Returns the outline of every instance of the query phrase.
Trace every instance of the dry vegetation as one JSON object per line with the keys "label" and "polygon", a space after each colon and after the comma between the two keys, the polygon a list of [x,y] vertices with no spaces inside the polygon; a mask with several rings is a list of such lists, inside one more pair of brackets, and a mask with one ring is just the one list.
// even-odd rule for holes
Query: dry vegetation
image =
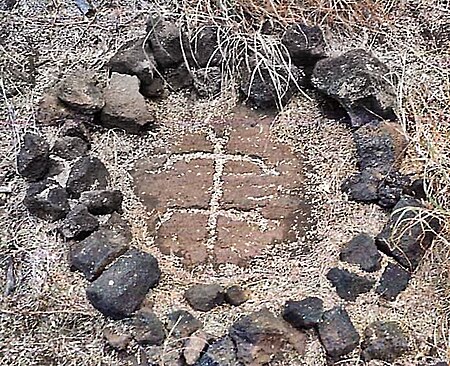
{"label": "dry vegetation", "polygon": [[[36,103],[42,93],[68,70],[82,65],[105,73],[103,68],[108,59],[126,40],[145,35],[144,23],[150,11],[172,14],[187,22],[191,31],[199,24],[218,23],[226,29],[221,44],[228,63],[224,74],[229,79],[249,49],[258,51],[262,60],[272,67],[274,81],[278,78],[276,70],[288,66],[281,56],[283,52],[272,37],[264,33],[267,28],[279,29],[296,20],[323,26],[329,55],[335,55],[355,47],[367,48],[389,65],[398,86],[398,115],[410,137],[410,146],[403,170],[426,178],[429,206],[426,214],[439,216],[445,226],[407,291],[389,307],[380,305],[374,295],[363,296],[348,308],[360,331],[370,320],[378,318],[398,320],[413,339],[413,352],[401,361],[400,365],[416,365],[429,353],[442,360],[450,357],[450,6],[447,0],[304,0],[198,0],[170,0],[151,5],[146,1],[94,1],[98,12],[91,18],[82,17],[71,0],[22,0],[9,12],[0,12],[0,187],[5,180],[13,193],[0,194],[0,200],[6,201],[0,208],[0,287],[4,288],[8,265],[13,258],[18,282],[14,295],[0,297],[0,365],[123,365],[115,353],[106,350],[100,334],[104,326],[126,327],[127,323],[111,323],[90,308],[84,298],[85,283],[78,274],[68,272],[66,261],[66,246],[57,236],[53,227],[30,217],[21,204],[26,184],[14,174],[14,156],[24,131],[37,130],[39,125],[35,118]],[[124,212],[133,225],[136,245],[146,247],[157,256],[171,281],[163,281],[161,287],[150,295],[162,317],[169,309],[182,306],[181,291],[192,282],[214,279],[224,284],[239,282],[254,290],[254,299],[242,307],[242,314],[266,305],[275,310],[289,297],[320,294],[329,306],[339,301],[325,279],[324,272],[334,263],[339,245],[362,227],[375,235],[386,219],[385,213],[375,207],[345,202],[339,190],[340,181],[354,169],[354,158],[350,134],[346,128],[317,116],[314,102],[301,95],[283,110],[279,118],[281,130],[294,138],[293,142],[315,168],[311,173],[317,183],[312,189],[320,204],[319,223],[315,233],[321,245],[300,261],[285,258],[288,248],[275,248],[253,264],[251,271],[226,267],[219,275],[210,268],[191,273],[186,272],[174,258],[163,258],[146,240],[139,205],[133,196],[127,166],[130,162],[128,155],[135,157],[144,152],[140,142],[121,134],[95,135],[94,152],[104,158],[118,186],[128,194]],[[304,359],[289,356],[274,361],[273,365],[325,365],[324,357],[317,340],[310,339],[308,352]],[[239,315],[226,310],[203,315],[208,330],[218,335]],[[177,95],[159,107],[166,114],[166,106],[180,105],[172,113],[179,116],[187,99]],[[219,106],[219,101],[202,103],[198,115]],[[57,131],[54,127],[43,130],[52,142]],[[359,364],[356,357],[343,362],[346,366]],[[148,140],[148,148],[159,140],[150,136]]]}

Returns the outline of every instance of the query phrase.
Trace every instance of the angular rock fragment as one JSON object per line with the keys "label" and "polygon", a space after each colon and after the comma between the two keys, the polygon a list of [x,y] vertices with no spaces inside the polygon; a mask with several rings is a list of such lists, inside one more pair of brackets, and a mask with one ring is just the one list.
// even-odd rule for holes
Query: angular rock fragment
{"label": "angular rock fragment", "polygon": [[42,181],[30,184],[26,192],[26,195],[23,202],[31,214],[39,218],[52,222],[63,218],[66,216],[70,209],[68,202],[68,198],[66,190],[53,180],[46,179]]}
{"label": "angular rock fragment", "polygon": [[80,203],[84,205],[88,208],[89,212],[95,215],[101,215],[110,214],[114,212],[120,212],[122,204],[123,198],[123,194],[118,190],[96,190],[94,191],[90,191],[82,192],[80,198]]}
{"label": "angular rock fragment", "polygon": [[440,230],[440,220],[427,211],[420,201],[410,198],[404,198],[398,202],[394,208],[390,218],[380,234],[376,238],[376,243],[379,249],[386,254],[394,258],[398,263],[412,271],[416,269],[427,250],[431,245],[434,238]]}
{"label": "angular rock fragment", "polygon": [[203,327],[203,324],[195,317],[187,311],[183,310],[174,311],[168,315],[168,320],[166,325],[166,329],[176,338],[186,338],[195,332]]}
{"label": "angular rock fragment", "polygon": [[308,297],[300,301],[287,301],[285,304],[282,315],[285,321],[286,321],[294,327],[298,329],[309,329],[317,325],[321,321],[324,310],[323,309],[323,302],[320,298],[314,297]]}
{"label": "angular rock fragment", "polygon": [[339,101],[349,114],[352,127],[358,127],[375,120],[392,120],[396,118],[394,111],[396,104],[395,90],[389,81],[389,69],[374,56],[362,49],[356,49],[337,57],[328,58],[318,61],[313,72],[312,83],[319,91]]}
{"label": "angular rock fragment", "polygon": [[174,69],[169,69],[165,71],[164,77],[170,89],[174,91],[179,91],[189,87],[193,84],[194,80],[190,70],[186,66],[185,64],[181,64],[181,65]]}
{"label": "angular rock fragment", "polygon": [[105,103],[101,89],[95,83],[92,73],[86,70],[80,70],[70,74],[61,81],[57,95],[59,100],[69,107],[79,112],[89,114],[93,114],[101,110]]}
{"label": "angular rock fragment", "polygon": [[101,110],[100,121],[103,126],[109,128],[117,128],[122,129],[129,133],[137,134],[149,128],[154,122],[154,115],[148,110],[145,99],[139,91],[139,80],[136,76],[132,76],[115,73],[112,73],[109,86],[105,91],[105,107]]}
{"label": "angular rock fragment", "polygon": [[109,174],[104,164],[96,157],[85,156],[75,162],[70,172],[66,185],[67,191],[71,197],[78,198],[82,192],[97,189],[105,189],[107,185],[109,177]]}
{"label": "angular rock fragment", "polygon": [[108,64],[110,71],[113,72],[135,76],[143,83],[151,83],[154,77],[156,67],[156,63],[151,49],[148,44],[144,44],[144,39],[134,39],[121,46],[115,55],[110,60]]}
{"label": "angular rock fragment", "polygon": [[400,293],[406,289],[408,284],[411,277],[411,273],[397,264],[389,263],[385,269],[382,275],[378,286],[376,289],[376,293],[381,295],[381,297],[389,301],[395,300]]}
{"label": "angular rock fragment", "polygon": [[61,136],[76,137],[81,139],[88,143],[90,142],[90,138],[91,138],[89,130],[87,128],[83,122],[75,120],[68,120],[64,122],[64,123],[61,127],[60,131],[59,132]]}
{"label": "angular rock fragment", "polygon": [[234,306],[238,306],[244,303],[248,300],[250,296],[249,291],[243,290],[240,286],[236,285],[232,286],[227,288],[225,292],[225,301],[229,304]]}
{"label": "angular rock fragment", "polygon": [[326,351],[327,355],[333,359],[338,359],[354,350],[359,345],[360,337],[352,323],[345,309],[340,307],[336,307],[330,310],[325,311],[322,318],[322,322],[318,324],[317,329],[320,340]]}
{"label": "angular rock fragment", "polygon": [[369,272],[373,272],[378,271],[381,267],[381,256],[375,244],[375,241],[373,237],[365,233],[360,233],[348,242],[340,252],[340,260],[346,262],[359,265],[362,270]]}
{"label": "angular rock fragment", "polygon": [[195,61],[199,68],[212,67],[216,66],[220,63],[222,56],[218,44],[218,35],[220,31],[218,27],[214,26],[204,26],[196,32],[194,39],[191,41],[191,45],[192,55]]}
{"label": "angular rock fragment", "polygon": [[398,172],[393,171],[385,177],[381,183],[378,188],[378,205],[384,208],[391,209],[396,205],[401,198],[403,192],[405,187],[409,185],[410,181],[409,177],[402,175]]}
{"label": "angular rock fragment", "polygon": [[46,93],[40,101],[37,109],[36,118],[39,124],[48,125],[58,125],[67,121],[80,121],[92,123],[93,119],[93,114],[84,114],[69,107],[60,100],[58,99],[57,94],[56,96],[57,91],[53,90]]}
{"label": "angular rock fragment", "polygon": [[236,347],[230,336],[225,336],[210,345],[204,355],[195,364],[195,366],[240,366],[243,364],[238,361],[236,353]]}
{"label": "angular rock fragment", "polygon": [[99,227],[99,222],[97,218],[88,212],[87,208],[82,205],[78,205],[69,212],[59,228],[60,233],[67,239],[77,239],[85,237],[94,231]]}
{"label": "angular rock fragment", "polygon": [[44,138],[38,135],[30,133],[25,133],[23,140],[23,144],[17,156],[17,168],[20,175],[30,181],[36,181],[44,177],[49,168],[49,146]]}
{"label": "angular rock fragment", "polygon": [[322,32],[320,28],[316,26],[308,26],[299,22],[287,28],[282,37],[282,43],[287,49],[294,65],[299,66],[312,66],[319,60],[325,57],[324,51],[325,47],[325,44]]}
{"label": "angular rock fragment", "polygon": [[87,297],[91,304],[103,314],[114,319],[120,319],[131,316],[141,304],[149,290],[158,284],[161,273],[157,260],[150,254],[134,249],[130,249],[115,262],[106,270],[87,288],[86,293]]}
{"label": "angular rock fragment", "polygon": [[361,345],[362,351],[362,358],[367,362],[375,359],[391,363],[408,351],[409,348],[407,339],[397,323],[393,322],[374,322],[368,326],[364,332],[364,339]]}
{"label": "angular rock fragment", "polygon": [[218,95],[221,91],[222,79],[222,75],[221,71],[219,67],[210,67],[208,68],[199,69],[194,72],[194,86],[199,96],[203,98],[213,97]]}
{"label": "angular rock fragment", "polygon": [[157,98],[163,96],[164,92],[164,81],[159,77],[155,77],[151,82],[147,83],[141,83],[139,92],[144,96],[148,98]]}
{"label": "angular rock fragment", "polygon": [[187,301],[194,310],[203,311],[208,311],[219,305],[221,305],[224,301],[224,290],[222,286],[213,284],[201,284],[190,287],[185,293],[184,296]]}
{"label": "angular rock fragment", "polygon": [[135,328],[134,329],[133,335],[136,341],[141,344],[148,345],[162,345],[166,337],[166,331],[163,324],[153,311],[147,308],[143,308],[137,312],[135,317],[134,324]]}
{"label": "angular rock fragment", "polygon": [[81,138],[76,137],[64,136],[56,140],[54,145],[52,149],[52,153],[66,160],[73,160],[79,157],[86,155],[89,149],[89,144]]}
{"label": "angular rock fragment", "polygon": [[195,332],[188,338],[184,344],[183,355],[185,361],[187,365],[194,365],[200,358],[203,352],[208,345],[208,337],[206,333],[201,330]]}
{"label": "angular rock fragment", "polygon": [[235,343],[237,351],[237,359],[247,365],[257,365],[264,364],[270,361],[275,355],[279,353],[286,340],[285,334],[286,328],[282,320],[276,317],[268,309],[264,309],[245,316],[230,326],[229,334]]}
{"label": "angular rock fragment", "polygon": [[109,229],[102,229],[92,234],[82,241],[71,245],[69,258],[71,267],[82,272],[88,281],[92,281],[100,275],[104,269],[127,250],[129,246],[129,240],[122,235],[118,235]]}
{"label": "angular rock fragment", "polygon": [[115,235],[119,235],[124,237],[127,241],[131,241],[132,237],[132,234],[131,229],[129,223],[118,214],[116,213],[112,213],[110,217],[106,223],[102,226],[106,229],[111,230]]}
{"label": "angular rock fragment", "polygon": [[369,292],[375,284],[375,281],[366,278],[352,273],[344,269],[332,268],[327,274],[327,278],[332,284],[336,289],[338,295],[343,299],[351,301],[355,301],[357,297],[361,294]]}

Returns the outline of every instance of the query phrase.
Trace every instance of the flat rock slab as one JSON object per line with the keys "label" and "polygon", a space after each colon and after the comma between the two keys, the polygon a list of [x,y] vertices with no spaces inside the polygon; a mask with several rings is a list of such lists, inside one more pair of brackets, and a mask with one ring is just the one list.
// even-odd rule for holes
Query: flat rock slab
{"label": "flat rock slab", "polygon": [[204,263],[246,265],[248,261],[262,254],[271,244],[296,240],[299,232],[303,231],[310,208],[305,202],[302,192],[304,178],[302,161],[291,149],[289,145],[278,141],[272,133],[271,124],[274,120],[253,115],[249,117],[239,112],[234,120],[211,130],[183,134],[180,138],[169,142],[167,150],[147,158],[141,158],[135,165],[133,173],[135,192],[153,218],[149,221],[149,227],[154,230],[156,242],[164,254],[173,254],[181,257],[187,266]]}

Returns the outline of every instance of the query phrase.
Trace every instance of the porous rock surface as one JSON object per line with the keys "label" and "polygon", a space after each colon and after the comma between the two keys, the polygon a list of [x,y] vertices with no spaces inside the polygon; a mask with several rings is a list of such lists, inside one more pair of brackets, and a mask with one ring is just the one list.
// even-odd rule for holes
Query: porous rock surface
{"label": "porous rock surface", "polygon": [[372,272],[378,271],[381,267],[381,255],[378,250],[373,237],[366,233],[360,233],[348,242],[342,249],[340,253],[340,260],[353,264],[357,264],[363,271]]}
{"label": "porous rock surface", "polygon": [[110,214],[114,212],[120,212],[122,207],[123,195],[120,190],[95,190],[93,191],[86,191],[81,193],[80,199],[80,203],[86,206],[91,213],[97,215],[101,215]]}
{"label": "porous rock surface", "polygon": [[71,197],[79,198],[82,192],[97,189],[105,189],[108,183],[109,178],[109,174],[105,166],[101,160],[95,157],[85,156],[75,161],[70,171],[66,186],[67,191]]}
{"label": "porous rock surface", "polygon": [[59,228],[60,233],[67,239],[77,239],[85,237],[94,231],[99,227],[99,222],[97,218],[88,212],[87,208],[83,205],[77,205],[68,213],[66,217],[62,222]]}

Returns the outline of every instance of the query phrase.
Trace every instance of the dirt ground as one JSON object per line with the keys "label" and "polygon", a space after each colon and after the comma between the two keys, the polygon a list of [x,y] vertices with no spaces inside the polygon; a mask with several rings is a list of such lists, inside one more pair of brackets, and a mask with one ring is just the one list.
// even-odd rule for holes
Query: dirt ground
{"label": "dirt ground", "polygon": [[[311,219],[314,224],[307,234],[298,241],[269,248],[245,267],[230,265],[203,265],[187,270],[178,257],[161,254],[146,226],[148,214],[134,192],[132,173],[136,160],[150,155],[173,136],[205,128],[215,119],[231,112],[237,102],[233,93],[225,93],[218,99],[198,102],[183,93],[171,95],[154,106],[161,125],[158,131],[142,137],[126,135],[118,131],[98,132],[93,135],[92,153],[103,160],[111,174],[111,185],[124,193],[124,215],[132,225],[133,245],[149,252],[158,259],[163,273],[160,285],[147,296],[157,313],[163,320],[171,309],[189,309],[183,298],[183,291],[194,283],[215,282],[225,285],[238,284],[251,290],[252,298],[236,310],[224,305],[206,313],[194,313],[204,322],[206,331],[220,337],[238,317],[266,306],[278,314],[285,301],[311,296],[322,297],[327,308],[344,303],[360,335],[369,323],[376,320],[398,321],[410,339],[411,352],[398,361],[396,365],[432,365],[438,361],[450,361],[450,247],[443,233],[415,273],[409,287],[393,302],[382,301],[373,291],[360,296],[355,302],[342,302],[324,275],[337,264],[340,246],[361,230],[376,235],[387,220],[387,214],[377,206],[349,202],[340,190],[342,180],[356,170],[354,146],[350,131],[345,124],[323,117],[315,96],[296,96],[276,118],[272,126],[274,136],[289,145],[303,160],[306,167],[305,190],[312,206]],[[115,352],[107,349],[101,332],[107,325],[117,330],[129,327],[129,321],[109,321],[91,307],[85,297],[86,282],[79,273],[70,272],[67,263],[67,245],[56,233],[56,227],[32,217],[22,205],[26,184],[16,173],[15,158],[21,137],[27,131],[37,131],[53,142],[58,132],[57,127],[42,127],[35,119],[37,102],[44,92],[68,71],[81,66],[97,70],[106,79],[105,63],[125,41],[145,35],[145,22],[151,6],[147,1],[98,1],[96,17],[84,19],[72,1],[19,0],[13,11],[0,13],[0,178],[8,182],[11,193],[0,193],[0,289],[4,289],[8,263],[13,258],[19,283],[14,295],[0,297],[0,365],[126,365]],[[366,25],[339,31],[323,23],[329,55],[335,55],[355,47],[369,49],[390,66],[399,81],[400,114],[402,123],[409,131],[412,144],[403,168],[404,173],[422,173],[427,165],[424,159],[423,140],[444,154],[448,153],[450,117],[445,109],[437,120],[439,105],[446,98],[450,103],[449,82],[450,57],[448,39],[436,33],[436,29],[445,31],[450,15],[448,4],[438,1],[419,1],[409,6],[393,5],[392,15],[378,32]],[[317,337],[310,333],[306,352],[303,357],[288,349],[270,365],[326,365],[325,355]],[[343,365],[362,365],[356,352],[338,364]],[[433,121],[410,126],[416,113]],[[436,196],[443,210],[448,209],[443,200]]]}

